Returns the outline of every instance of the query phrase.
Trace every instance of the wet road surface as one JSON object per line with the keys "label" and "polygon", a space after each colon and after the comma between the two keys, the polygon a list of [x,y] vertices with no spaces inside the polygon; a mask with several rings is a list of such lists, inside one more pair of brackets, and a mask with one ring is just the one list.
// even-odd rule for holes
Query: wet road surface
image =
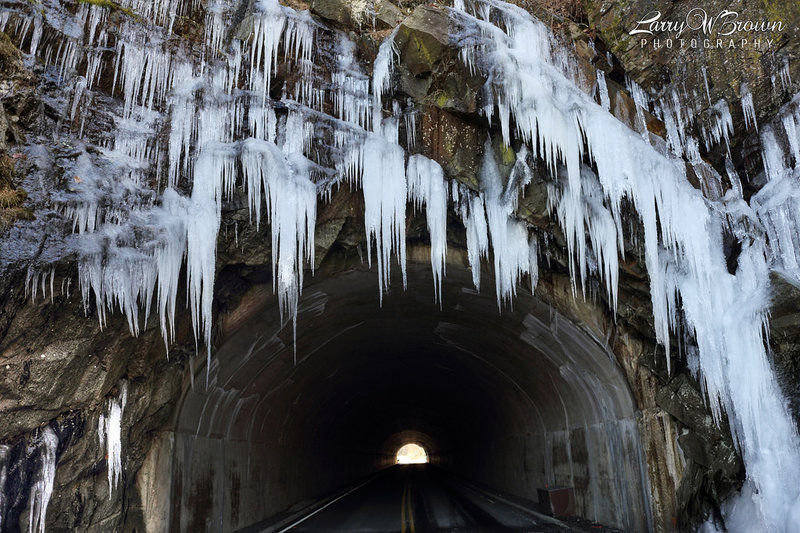
{"label": "wet road surface", "polygon": [[460,532],[496,532],[505,531],[528,532],[562,532],[567,530],[548,522],[545,518],[499,500],[460,481],[441,470],[429,465],[403,465],[391,468],[323,509],[299,519],[282,531],[317,533],[328,532],[394,532],[407,533],[447,531]]}

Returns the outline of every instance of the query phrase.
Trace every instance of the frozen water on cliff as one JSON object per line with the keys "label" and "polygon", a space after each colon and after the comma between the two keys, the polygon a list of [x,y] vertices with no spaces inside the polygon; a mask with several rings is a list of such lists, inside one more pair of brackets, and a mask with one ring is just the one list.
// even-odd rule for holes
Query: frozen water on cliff
{"label": "frozen water on cliff", "polygon": [[[546,162],[554,175],[561,164],[566,168],[559,216],[570,248],[580,266],[590,260],[581,235],[595,233],[592,244],[597,262],[617,261],[616,254],[609,251],[616,244],[621,201],[626,197],[635,205],[644,226],[644,245],[657,337],[669,352],[670,335],[683,320],[698,344],[698,367],[711,400],[712,411],[718,420],[724,407],[747,466],[748,482],[755,487],[751,499],[757,512],[729,517],[740,528],[790,531],[791,517],[800,507],[797,479],[800,474],[800,451],[796,429],[787,411],[764,350],[763,331],[767,313],[769,276],[762,242],[743,248],[736,274],[728,273],[722,246],[723,219],[687,181],[683,161],[655,151],[564,77],[559,63],[551,64],[549,36],[543,25],[518,8],[493,0],[485,2],[498,12],[507,31],[489,28],[482,15],[472,19],[492,41],[487,46],[492,76],[504,139],[508,142],[511,116],[518,136],[527,141]],[[682,155],[686,140],[684,129],[690,121],[676,92],[659,103],[673,154]],[[594,193],[581,162],[584,138],[603,194]],[[594,197],[608,217],[589,212],[581,199]],[[777,157],[766,157],[768,167],[782,168]],[[609,284],[610,269],[600,268]],[[593,230],[604,218],[609,221]]]}
{"label": "frozen water on cliff", "polygon": [[39,458],[40,467],[31,490],[30,498],[29,533],[44,533],[47,508],[53,492],[54,482],[56,471],[56,453],[59,442],[56,433],[51,427],[47,426],[40,432],[36,443],[39,448],[40,460]]}
{"label": "frozen water on cliff", "polygon": [[409,158],[407,174],[408,178],[408,196],[418,210],[424,205],[426,209],[427,225],[431,243],[431,263],[434,280],[435,297],[441,306],[441,286],[446,267],[447,237],[447,221],[448,187],[441,167],[438,163],[418,154]]}
{"label": "frozen water on cliff", "polygon": [[723,98],[711,107],[710,123],[710,127],[702,129],[703,139],[707,151],[709,150],[724,139],[728,152],[730,152],[730,137],[733,133],[733,122],[727,102]]}
{"label": "frozen water on cliff", "polygon": [[[448,185],[440,165],[418,154],[408,158],[399,138],[400,119],[405,120],[407,146],[414,140],[414,113],[387,99],[392,83],[396,30],[380,45],[371,78],[360,70],[351,41],[338,34],[329,81],[315,74],[317,21],[271,0],[256,0],[252,17],[252,40],[233,38],[230,49],[221,50],[229,5],[212,1],[201,59],[168,45],[174,20],[193,9],[196,2],[126,0],[121,4],[162,28],[124,22],[113,55],[114,89],[122,101],[112,144],[95,151],[83,146],[65,170],[70,188],[54,198],[73,225],[80,259],[79,279],[86,307],[94,297],[101,325],[110,310],[121,309],[135,334],[155,304],[166,345],[172,340],[180,272],[185,261],[188,299],[196,338],[210,353],[216,248],[224,203],[243,191],[251,218],[259,225],[263,208],[270,226],[273,280],[282,320],[296,320],[305,267],[314,265],[317,198],[343,182],[363,189],[368,262],[375,253],[381,302],[390,282],[392,260],[397,260],[405,282],[407,202],[426,209],[437,300],[445,270],[448,191],[466,228],[468,256],[476,288],[480,288],[481,259],[492,254],[498,307],[509,303],[526,274],[534,287],[538,276],[538,239],[515,215],[519,193],[531,178],[527,160],[542,159],[550,174],[551,208],[565,233],[574,283],[584,295],[593,273],[600,277],[612,306],[616,308],[620,257],[624,252],[622,202],[631,202],[640,218],[657,338],[670,353],[670,336],[682,328],[692,333],[698,346],[690,364],[697,369],[717,420],[725,410],[747,466],[748,484],[726,509],[729,527],[787,531],[798,506],[798,439],[775,382],[763,346],[769,267],[777,265],[788,273],[798,272],[798,168],[800,115],[786,114],[782,123],[788,142],[780,147],[773,129],[762,128],[767,185],[751,202],[769,239],[769,249],[758,239],[744,244],[735,275],[728,272],[722,244],[723,226],[749,216],[739,187],[723,207],[714,203],[722,194],[715,172],[701,161],[698,143],[687,134],[694,112],[673,90],[652,105],[667,129],[667,151],[651,147],[645,116],[652,102],[632,80],[627,86],[636,104],[635,132],[613,117],[604,73],[586,93],[568,51],[555,41],[548,28],[521,9],[497,0],[458,1],[451,13],[464,33],[452,36],[469,71],[488,80],[480,95],[486,118],[501,131],[503,147],[486,143],[477,191]],[[50,40],[41,41],[44,19],[35,14],[16,23],[34,55],[42,46],[62,77],[70,75],[81,62],[74,27],[89,28],[88,43],[107,47],[103,18],[87,6],[60,27],[66,41],[53,52]],[[101,53],[87,56],[87,70],[70,85],[72,99],[66,113],[77,120],[103,67]],[[715,105],[703,139],[706,149],[729,139],[732,121],[726,102]],[[494,153],[521,146],[509,176],[500,171]],[[742,105],[747,125],[757,127],[751,94],[742,86]],[[294,75],[279,88],[270,86],[279,63],[285,61]],[[707,198],[688,184],[683,156],[694,166]],[[110,454],[109,483],[120,474]]]}
{"label": "frozen water on cliff", "polygon": [[597,88],[601,106],[607,111],[610,111],[610,105],[611,107],[605,72],[601,70],[597,70]]}
{"label": "frozen water on cliff", "polygon": [[[491,248],[494,261],[494,273],[498,308],[502,309],[503,304],[510,304],[516,293],[518,284],[524,274],[530,274],[534,287],[538,276],[537,259],[534,241],[530,241],[526,224],[512,217],[518,192],[514,187],[507,188],[503,186],[491,143],[487,140],[484,151],[484,157],[480,177],[488,228],[491,239]],[[514,182],[509,179],[509,185]]]}
{"label": "frozen water on cliff", "polygon": [[746,128],[754,127],[757,132],[758,130],[758,124],[754,106],[752,93],[751,93],[747,84],[743,83],[740,88],[741,96],[741,102]]}
{"label": "frozen water on cliff", "polygon": [[127,399],[127,382],[123,380],[118,397],[107,399],[105,413],[100,415],[98,429],[100,448],[105,450],[107,465],[108,487],[108,497],[111,498],[119,483],[122,471],[122,419]]}
{"label": "frozen water on cliff", "polygon": [[765,229],[769,239],[771,255],[780,270],[796,283],[800,283],[800,235],[797,230],[800,226],[800,135],[800,97],[796,97],[783,111],[781,123],[785,129],[781,138],[785,140],[786,145],[779,144],[777,132],[770,126],[764,127],[761,132],[762,156],[767,183],[759,192],[752,197],[751,203]]}
{"label": "frozen water on cliff", "polygon": [[365,225],[368,251],[368,260],[371,265],[372,243],[375,242],[379,284],[379,296],[381,303],[390,283],[391,267],[391,256],[395,253],[401,270],[404,288],[406,284],[406,235],[405,216],[408,191],[405,167],[405,153],[398,143],[398,117],[391,117],[383,119],[380,133],[369,134],[363,146],[361,157],[363,168],[361,183],[365,207]]}
{"label": "frozen water on cliff", "polygon": [[4,517],[6,512],[7,498],[5,488],[8,470],[8,464],[9,445],[0,445],[0,530],[2,530]]}
{"label": "frozen water on cliff", "polygon": [[469,192],[465,186],[460,185],[461,190],[453,188],[459,191],[459,213],[466,230],[468,258],[474,284],[477,290],[480,291],[481,267],[481,259],[488,259],[489,239],[483,196]]}

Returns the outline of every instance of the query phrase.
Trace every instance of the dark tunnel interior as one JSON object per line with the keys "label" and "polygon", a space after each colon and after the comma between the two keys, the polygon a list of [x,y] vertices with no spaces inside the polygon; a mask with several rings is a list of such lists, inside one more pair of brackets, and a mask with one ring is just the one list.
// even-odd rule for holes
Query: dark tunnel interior
{"label": "dark tunnel interior", "polygon": [[195,384],[187,387],[176,416],[174,432],[162,447],[160,463],[171,471],[166,499],[172,530],[197,531],[216,521],[226,531],[254,524],[299,503],[342,488],[395,462],[398,448],[412,441],[425,447],[431,462],[468,480],[533,500],[538,486],[573,486],[579,515],[635,531],[648,528],[647,482],[636,423],[636,405],[613,355],[586,330],[578,327],[529,293],[517,295],[512,308],[498,310],[491,278],[484,279],[480,295],[472,286],[470,270],[458,265],[448,265],[441,308],[434,300],[430,265],[409,263],[407,291],[398,278],[379,306],[375,273],[362,268],[314,278],[306,283],[298,317],[295,363],[291,323],[281,329],[276,300],[267,284],[250,291],[224,324],[224,336],[212,356],[207,388],[205,365],[196,369]]}

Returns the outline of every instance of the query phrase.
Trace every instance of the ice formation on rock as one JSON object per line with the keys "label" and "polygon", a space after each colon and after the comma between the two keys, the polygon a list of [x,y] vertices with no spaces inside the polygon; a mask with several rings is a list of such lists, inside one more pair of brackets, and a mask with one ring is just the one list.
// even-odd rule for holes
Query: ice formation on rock
{"label": "ice formation on rock", "polygon": [[5,492],[6,478],[7,480],[9,445],[0,445],[0,531],[3,527],[3,521],[6,513],[7,497]]}
{"label": "ice formation on rock", "polygon": [[604,71],[598,69],[597,74],[597,84],[598,94],[600,101],[601,106],[607,111],[610,111],[610,102],[609,95],[605,73]]}
{"label": "ice formation on rock", "polygon": [[36,476],[36,480],[31,488],[30,503],[29,525],[28,532],[44,533],[47,508],[53,492],[56,469],[56,453],[59,442],[56,432],[48,426],[41,430],[37,444],[39,448],[40,460],[40,469]]}
{"label": "ice formation on rock", "polygon": [[105,450],[107,465],[108,487],[108,497],[111,498],[119,483],[122,472],[122,419],[127,400],[127,382],[123,381],[120,386],[120,391],[117,397],[108,399],[105,408],[105,413],[100,415],[98,430],[100,448]]}
{"label": "ice formation on rock", "polygon": [[441,284],[446,268],[448,186],[442,169],[440,165],[422,155],[418,154],[409,158],[408,167],[408,196],[418,210],[424,205],[426,209],[427,225],[431,243],[431,263],[434,279],[435,298],[441,303]]}
{"label": "ice formation on rock", "polygon": [[[246,24],[230,29],[231,5],[215,0],[207,10],[206,46],[200,59],[168,44],[173,22],[196,2],[126,0],[120,4],[156,25],[125,21],[113,51],[113,89],[123,101],[108,145],[89,150],[83,145],[66,169],[71,188],[53,197],[73,225],[84,306],[94,303],[102,326],[109,311],[121,309],[135,335],[155,305],[166,345],[172,342],[180,272],[185,262],[188,303],[198,344],[203,343],[210,357],[216,250],[224,202],[243,192],[253,223],[260,224],[263,208],[270,226],[273,280],[282,318],[295,324],[305,268],[314,268],[316,203],[344,182],[363,191],[368,262],[376,258],[380,301],[390,285],[392,260],[396,260],[405,283],[407,202],[426,209],[437,300],[445,271],[448,191],[466,229],[468,256],[476,289],[480,287],[481,259],[492,259],[499,308],[511,302],[524,275],[537,284],[539,239],[515,215],[519,195],[530,180],[529,162],[543,161],[551,179],[549,204],[565,235],[575,293],[585,293],[591,276],[600,278],[611,306],[617,307],[619,258],[625,254],[622,204],[629,201],[640,217],[657,340],[671,353],[670,335],[687,330],[698,346],[688,356],[707,390],[715,419],[726,412],[748,469],[746,489],[725,508],[728,529],[788,531],[800,512],[800,446],[764,350],[770,267],[799,280],[797,170],[800,163],[799,119],[796,102],[782,118],[788,146],[779,146],[772,126],[761,129],[767,185],[747,205],[731,164],[727,174],[735,189],[722,198],[719,175],[700,159],[699,143],[687,131],[695,118],[674,89],[655,102],[630,79],[626,85],[636,105],[635,132],[614,117],[603,72],[587,95],[567,49],[554,40],[548,28],[522,9],[497,0],[457,0],[449,13],[462,31],[451,36],[468,71],[487,80],[481,94],[485,118],[500,131],[500,139],[486,142],[478,189],[448,183],[439,164],[420,155],[406,156],[416,136],[415,111],[406,103],[386,99],[392,87],[396,29],[380,46],[370,77],[361,70],[348,37],[336,33],[333,58],[318,57],[314,42],[322,30],[307,12],[300,13],[271,0],[257,0]],[[75,15],[58,10],[65,43],[58,49],[42,38],[43,16],[37,12],[15,22],[30,55],[43,54],[57,67],[58,78],[71,81],[68,116],[82,121],[104,63],[102,49],[108,45],[103,14],[94,6],[82,6]],[[747,220],[758,218],[769,240],[745,238],[735,274],[728,271],[721,235],[726,225],[747,236]],[[727,102],[714,105],[703,139],[706,149],[729,139],[733,126]],[[666,143],[649,134],[644,114],[651,106],[666,127]],[[509,176],[503,176],[493,153],[521,147]],[[742,104],[747,127],[758,128],[751,93],[742,85]],[[684,156],[705,181],[706,198],[688,183]],[[293,72],[292,81],[273,88],[274,73],[282,61]],[[330,81],[320,78],[314,62],[332,60]],[[99,50],[87,56],[86,70],[78,73],[80,46]],[[119,477],[118,465],[110,452],[109,485]],[[229,50],[221,51],[227,29],[233,35]],[[400,142],[400,124],[405,124],[405,149]],[[45,277],[31,275],[33,290]]]}
{"label": "ice formation on rock", "polygon": [[745,125],[748,129],[752,126],[758,132],[758,124],[754,106],[752,93],[750,92],[747,84],[743,83],[740,88],[741,96],[741,104],[744,116]]}
{"label": "ice formation on rock", "polygon": [[[763,331],[767,313],[769,276],[762,242],[744,246],[736,275],[727,271],[722,244],[723,219],[687,181],[683,161],[659,153],[597,105],[568,78],[558,62],[550,64],[551,39],[545,28],[521,9],[493,0],[485,1],[500,13],[506,31],[490,26],[478,12],[473,20],[490,39],[485,64],[491,71],[504,140],[509,141],[511,116],[517,132],[546,161],[554,176],[559,165],[565,166],[566,179],[561,194],[564,213],[559,215],[570,247],[581,266],[589,259],[581,236],[593,233],[592,225],[603,218],[589,213],[581,199],[594,196],[580,157],[585,143],[594,164],[610,222],[594,229],[595,259],[601,262],[618,260],[608,248],[622,242],[617,233],[622,198],[631,199],[644,225],[644,243],[657,338],[670,351],[670,334],[683,320],[698,344],[696,364],[712,402],[711,409],[718,420],[724,408],[744,458],[752,493],[733,500],[731,508],[751,503],[748,513],[729,512],[730,527],[790,532],[800,511],[800,490],[792,480],[800,476],[800,448],[796,429],[787,411],[764,348]],[[673,153],[684,153],[684,112],[676,93],[662,108]],[[609,281],[610,271],[599,268],[612,291],[617,281]],[[585,269],[579,268],[582,283]]]}

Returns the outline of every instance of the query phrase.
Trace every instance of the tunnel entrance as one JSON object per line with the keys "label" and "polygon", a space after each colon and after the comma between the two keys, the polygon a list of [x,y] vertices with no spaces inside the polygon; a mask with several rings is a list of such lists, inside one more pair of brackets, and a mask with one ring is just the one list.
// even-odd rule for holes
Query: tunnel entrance
{"label": "tunnel entrance", "polygon": [[396,455],[396,463],[401,465],[408,464],[425,464],[429,462],[427,453],[423,447],[415,443],[410,443],[402,446],[398,451]]}
{"label": "tunnel entrance", "polygon": [[480,295],[473,288],[469,269],[451,264],[442,289],[442,308],[434,301],[429,263],[408,265],[408,288],[404,292],[399,278],[380,308],[376,299],[375,274],[361,267],[314,278],[306,285],[298,318],[295,364],[291,327],[282,329],[270,285],[254,287],[222,323],[223,337],[211,359],[208,388],[204,388],[206,365],[195,367],[195,388],[187,380],[172,442],[162,451],[172,473],[167,507],[177,530],[193,531],[219,519],[225,531],[248,527],[308,499],[330,494],[397,463],[399,449],[412,441],[425,450],[431,465],[467,480],[536,501],[537,487],[574,486],[577,513],[595,521],[642,532],[650,528],[648,491],[633,399],[621,369],[604,344],[529,293],[517,295],[513,309],[498,310],[492,290]]}

